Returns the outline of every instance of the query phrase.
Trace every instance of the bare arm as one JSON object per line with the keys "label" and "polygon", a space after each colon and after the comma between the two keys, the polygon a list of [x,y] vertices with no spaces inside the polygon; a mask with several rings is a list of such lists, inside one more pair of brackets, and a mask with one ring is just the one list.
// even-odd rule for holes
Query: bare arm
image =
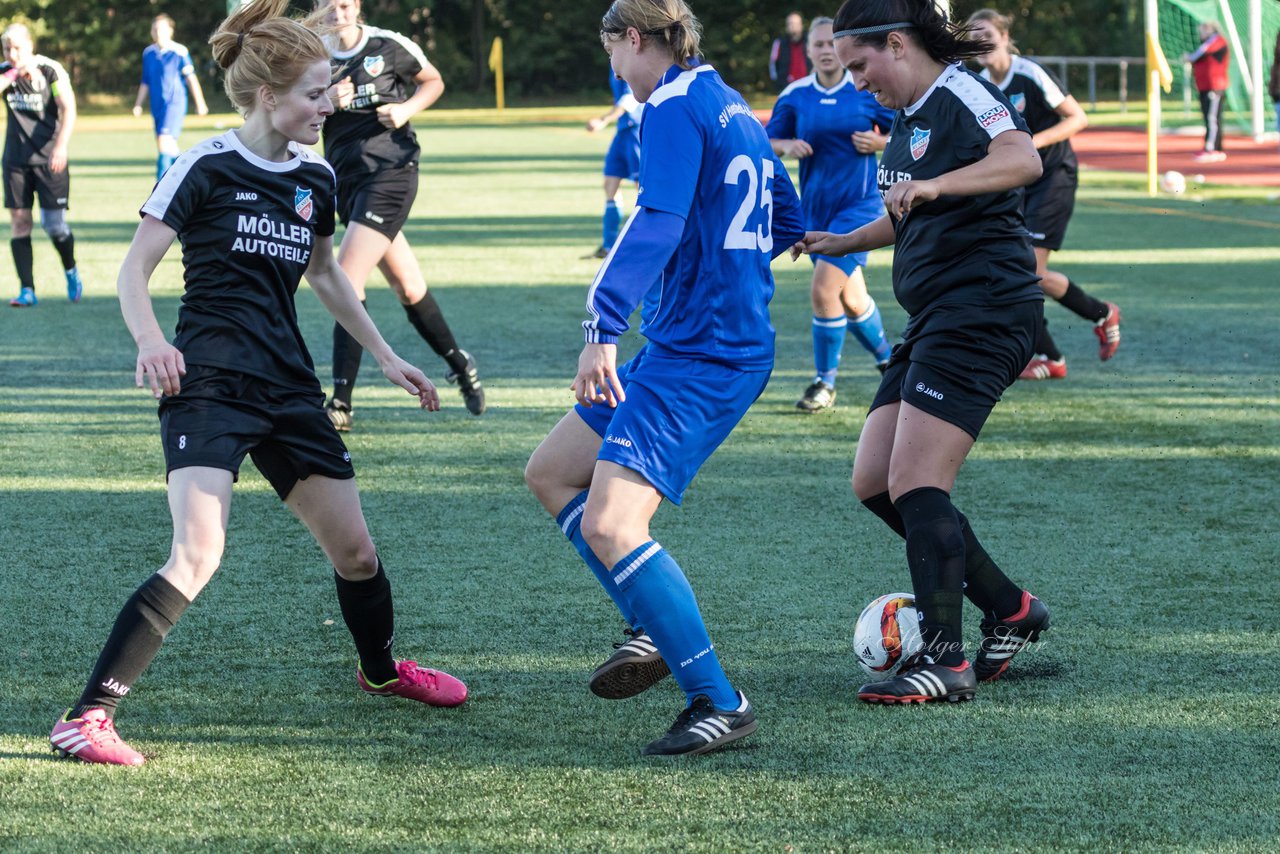
{"label": "bare arm", "polygon": [[76,100],[69,79],[58,80],[55,100],[59,108],[59,124],[49,162],[49,167],[54,173],[64,171],[67,165],[69,141],[77,118]]}
{"label": "bare arm", "polygon": [[891,245],[895,242],[896,237],[892,222],[887,214],[846,234],[836,234],[825,232],[809,232],[791,248],[790,254],[793,261],[803,254],[817,254],[837,257],[855,253],[869,251]]}
{"label": "bare arm", "polygon": [[433,384],[419,369],[400,359],[382,337],[369,315],[359,301],[347,276],[334,258],[332,236],[322,237],[317,236],[310,263],[304,275],[326,309],[378,362],[385,376],[392,382],[418,397],[422,407],[433,411],[439,408],[438,394]]}
{"label": "bare arm", "polygon": [[778,157],[791,156],[801,159],[813,155],[813,148],[806,140],[798,139],[770,139],[770,144],[774,152]]}
{"label": "bare arm", "polygon": [[417,85],[415,92],[403,102],[396,104],[385,104],[377,108],[378,120],[384,127],[399,128],[409,121],[418,113],[435,103],[444,92],[445,85],[439,71],[428,62],[414,77],[414,81]]}
{"label": "bare arm", "polygon": [[202,116],[208,114],[208,109],[199,80],[195,73],[184,75],[196,107],[197,114]]}
{"label": "bare arm", "polygon": [[892,216],[900,218],[916,206],[934,200],[943,195],[970,196],[1009,190],[1032,183],[1042,174],[1043,166],[1030,135],[1022,131],[1010,129],[1001,133],[992,140],[984,158],[969,165],[928,180],[899,182],[891,186],[885,197],[885,210]]}
{"label": "bare arm", "polygon": [[1069,139],[1088,125],[1088,117],[1074,96],[1067,95],[1054,111],[1060,116],[1060,121],[1032,137],[1033,143],[1037,150],[1046,148],[1052,145]]}
{"label": "bare arm", "polygon": [[170,344],[157,322],[149,292],[149,279],[176,236],[176,232],[160,220],[150,215],[145,215],[136,232],[118,274],[117,289],[121,311],[127,326],[138,348],[135,372],[135,384],[141,389],[146,381],[155,399],[180,392],[180,377],[187,373],[182,353]]}
{"label": "bare arm", "polygon": [[603,115],[589,120],[586,126],[589,132],[597,132],[621,117],[625,111],[621,104],[617,104],[613,108]]}
{"label": "bare arm", "polygon": [[132,111],[134,116],[140,116],[144,105],[147,101],[149,97],[149,85],[142,82],[139,86],[138,91]]}

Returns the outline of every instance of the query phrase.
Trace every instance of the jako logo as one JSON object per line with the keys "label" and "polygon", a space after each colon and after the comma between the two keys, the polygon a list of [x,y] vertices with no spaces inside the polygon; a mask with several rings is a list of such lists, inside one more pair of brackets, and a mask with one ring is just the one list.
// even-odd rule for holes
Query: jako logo
{"label": "jako logo", "polygon": [[237,201],[254,201],[258,200],[258,194],[255,192],[251,192],[237,191],[235,199]]}
{"label": "jako logo", "polygon": [[619,445],[629,449],[633,447],[632,443],[629,439],[610,436],[606,437],[606,442]]}
{"label": "jako logo", "polygon": [[130,691],[130,686],[123,685],[115,679],[109,678],[100,684],[109,691],[122,697],[126,695]]}
{"label": "jako logo", "polygon": [[926,386],[921,382],[914,387],[916,391],[934,398],[938,400],[944,400],[944,394]]}

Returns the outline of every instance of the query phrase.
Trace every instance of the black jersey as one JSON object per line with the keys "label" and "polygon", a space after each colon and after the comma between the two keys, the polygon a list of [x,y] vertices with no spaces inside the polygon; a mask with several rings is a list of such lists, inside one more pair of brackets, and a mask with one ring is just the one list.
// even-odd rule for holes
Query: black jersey
{"label": "black jersey", "polygon": [[[1021,56],[1014,56],[1006,77],[1000,81],[993,81],[987,68],[980,73],[983,78],[996,84],[1025,121],[1032,134],[1040,133],[1062,120],[1055,110],[1066,98],[1067,92],[1052,74],[1036,63]],[[1060,167],[1077,168],[1077,160],[1069,140],[1064,140],[1039,150],[1043,163],[1045,176]]]}
{"label": "black jersey", "polygon": [[309,263],[316,237],[334,234],[335,180],[332,169],[318,154],[291,142],[292,159],[284,162],[265,161],[244,147],[234,132],[226,132],[183,153],[161,179],[140,212],[158,218],[177,232],[183,249],[185,287],[174,343],[189,364],[212,366],[261,377],[291,388],[319,390],[319,384],[297,323],[294,294]]}
{"label": "black jersey", "polygon": [[[47,165],[62,115],[56,99],[60,91],[69,91],[70,81],[64,68],[56,61],[36,54],[30,61],[31,78],[19,74],[4,93],[8,111],[7,131],[3,159],[4,166]],[[12,70],[12,63],[6,62],[0,65],[0,73]]]}
{"label": "black jersey", "polygon": [[419,147],[410,122],[394,130],[380,124],[377,115],[378,106],[404,102],[416,89],[415,77],[429,64],[421,49],[409,39],[396,33],[371,27],[362,27],[362,39],[352,50],[343,51],[331,46],[332,81],[336,83],[349,76],[355,88],[355,96],[350,105],[328,117],[324,126],[324,144],[326,157],[344,181],[350,176],[375,173],[385,168],[403,166],[418,159]]}
{"label": "black jersey", "polygon": [[[990,305],[1042,298],[1035,272],[1035,261],[1022,215],[1022,191],[1018,188],[975,196],[944,196],[915,208],[894,223],[895,239],[893,282],[896,299],[913,317],[931,305],[947,303]],[[902,181],[931,179],[979,161],[986,155],[991,138],[1006,130],[1026,130],[1025,124],[995,87],[957,64],[947,67],[921,99],[897,114],[876,176],[882,197],[892,184]]]}

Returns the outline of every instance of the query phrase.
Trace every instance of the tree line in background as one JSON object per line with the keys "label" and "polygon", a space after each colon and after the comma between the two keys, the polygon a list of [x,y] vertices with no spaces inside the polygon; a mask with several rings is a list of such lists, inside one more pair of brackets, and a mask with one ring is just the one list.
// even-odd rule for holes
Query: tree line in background
{"label": "tree line in background", "polygon": [[[503,37],[508,100],[518,104],[521,99],[547,101],[557,98],[607,97],[607,60],[597,41],[599,21],[609,4],[603,0],[365,0],[362,11],[370,24],[403,33],[418,42],[443,75],[456,104],[478,103],[493,81],[487,63],[492,38]],[[163,11],[177,20],[176,39],[188,46],[215,108],[222,96],[217,70],[212,64],[207,39],[227,12],[224,0],[159,2],[147,0],[0,0],[0,21],[28,21],[37,37],[37,51],[64,63],[81,94],[127,95],[137,88],[141,51],[149,42],[151,17]],[[1007,0],[994,6],[1015,19],[1014,36],[1022,51],[1030,55],[1140,55],[1142,51],[1141,0]],[[747,92],[771,91],[767,70],[769,44],[781,33],[784,15],[794,9],[806,17],[835,14],[838,2],[755,0],[692,0],[691,4],[704,25],[704,54],[731,84]],[[990,3],[952,0],[953,15],[960,18]],[[294,3],[300,13],[311,9],[306,1]]]}

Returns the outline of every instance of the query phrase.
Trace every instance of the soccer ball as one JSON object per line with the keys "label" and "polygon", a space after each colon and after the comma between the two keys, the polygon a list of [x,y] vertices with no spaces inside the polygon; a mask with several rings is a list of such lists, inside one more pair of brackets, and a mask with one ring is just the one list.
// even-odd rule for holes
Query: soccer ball
{"label": "soccer ball", "polygon": [[1170,170],[1162,174],[1159,180],[1159,187],[1164,192],[1172,194],[1180,194],[1185,192],[1186,188],[1186,180],[1182,173]]}
{"label": "soccer ball", "polygon": [[875,599],[862,611],[855,624],[854,647],[859,663],[871,675],[889,675],[896,671],[903,660],[924,648],[913,595],[905,593],[891,593]]}

